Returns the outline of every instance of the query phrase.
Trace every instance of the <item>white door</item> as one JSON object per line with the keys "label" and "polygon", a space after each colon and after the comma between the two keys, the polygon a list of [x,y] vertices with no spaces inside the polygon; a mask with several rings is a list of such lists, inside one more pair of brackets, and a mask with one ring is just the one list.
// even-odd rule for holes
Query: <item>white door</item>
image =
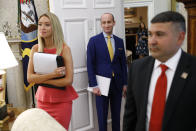
{"label": "white door", "polygon": [[98,131],[97,117],[96,113],[95,100],[92,94],[87,91],[88,84],[88,80],[86,62],[86,50],[89,38],[97,33],[101,32],[100,23],[100,16],[104,13],[109,12],[113,13],[116,21],[116,25],[114,29],[114,34],[115,34],[124,39],[124,19],[123,0],[49,0],[50,7],[50,11],[56,14],[59,18],[61,22],[63,28],[64,36],[66,43],[70,46],[72,53],[74,65],[74,81],[73,85],[79,95],[79,98],[73,102],[73,107],[72,118],[69,130],[72,131]]}

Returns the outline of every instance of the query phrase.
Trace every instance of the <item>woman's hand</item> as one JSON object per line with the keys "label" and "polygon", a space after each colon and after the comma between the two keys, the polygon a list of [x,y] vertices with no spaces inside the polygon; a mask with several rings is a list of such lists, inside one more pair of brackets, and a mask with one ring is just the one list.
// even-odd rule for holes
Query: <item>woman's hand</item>
{"label": "woman's hand", "polygon": [[61,67],[57,67],[59,68],[55,69],[54,74],[55,72],[56,77],[61,77],[65,75],[65,66]]}

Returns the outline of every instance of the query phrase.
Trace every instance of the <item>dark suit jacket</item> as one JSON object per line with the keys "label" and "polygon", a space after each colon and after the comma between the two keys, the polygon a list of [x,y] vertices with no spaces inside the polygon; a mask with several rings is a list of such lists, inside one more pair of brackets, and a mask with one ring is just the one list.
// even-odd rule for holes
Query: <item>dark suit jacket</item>
{"label": "dark suit jacket", "polygon": [[99,75],[110,78],[112,77],[112,72],[114,72],[116,81],[117,87],[122,88],[123,85],[127,85],[127,70],[125,53],[123,41],[122,39],[114,35],[113,35],[115,43],[115,53],[113,59],[113,61],[111,62],[108,49],[105,40],[103,33],[101,33],[95,36],[90,39],[87,48],[87,66],[89,82],[89,86],[92,87],[97,86],[97,83],[95,75]]}
{"label": "dark suit jacket", "polygon": [[[166,104],[163,121],[162,131],[195,131],[196,127],[196,58],[184,52],[183,51],[177,67],[171,86],[169,94],[167,99]],[[148,93],[150,81],[155,59],[150,56],[139,60],[134,61],[130,67],[128,87],[127,94],[124,117],[123,126],[123,131],[146,131],[146,115],[147,107]],[[184,72],[188,74],[187,78],[181,76]]]}

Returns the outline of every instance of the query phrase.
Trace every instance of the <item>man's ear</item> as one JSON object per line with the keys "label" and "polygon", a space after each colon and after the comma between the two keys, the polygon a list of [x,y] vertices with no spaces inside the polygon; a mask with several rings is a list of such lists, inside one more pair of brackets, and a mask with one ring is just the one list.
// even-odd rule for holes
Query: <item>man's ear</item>
{"label": "man's ear", "polygon": [[178,44],[181,46],[182,45],[185,38],[186,33],[182,31],[182,32],[179,33],[178,40]]}

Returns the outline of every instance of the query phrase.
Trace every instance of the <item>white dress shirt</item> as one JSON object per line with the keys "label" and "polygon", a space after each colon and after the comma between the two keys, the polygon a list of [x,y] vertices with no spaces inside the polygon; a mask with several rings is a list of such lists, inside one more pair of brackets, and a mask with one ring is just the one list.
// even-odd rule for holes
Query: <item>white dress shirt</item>
{"label": "white dress shirt", "polygon": [[177,65],[179,61],[181,54],[182,53],[181,48],[180,48],[175,55],[168,60],[164,63],[161,62],[156,59],[154,65],[154,67],[152,73],[149,89],[148,96],[147,110],[146,117],[147,115],[146,122],[146,131],[150,130],[149,129],[149,125],[151,113],[152,104],[153,100],[154,93],[157,80],[160,75],[162,71],[161,70],[160,64],[164,64],[169,68],[166,70],[167,82],[167,90],[166,99],[167,99],[171,86],[172,81],[177,67]]}

